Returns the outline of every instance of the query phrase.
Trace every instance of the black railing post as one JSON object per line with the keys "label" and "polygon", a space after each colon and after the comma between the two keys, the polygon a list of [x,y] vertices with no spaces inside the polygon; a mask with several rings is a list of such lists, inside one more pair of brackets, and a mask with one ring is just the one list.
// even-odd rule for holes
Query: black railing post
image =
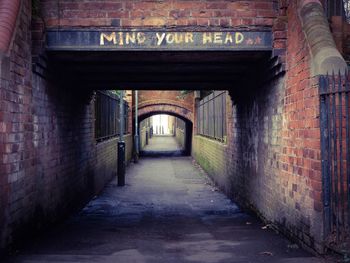
{"label": "black railing post", "polygon": [[328,84],[328,78],[324,76],[320,76],[319,83],[319,88],[321,97],[320,98],[320,121],[321,143],[322,174],[323,196],[324,220],[324,235],[327,236],[331,231],[331,217],[330,198],[331,190],[330,192],[331,183],[329,171],[329,162],[328,158],[330,154],[329,155],[328,143],[329,137],[328,109],[326,99],[326,95]]}
{"label": "black railing post", "polygon": [[125,142],[123,141],[119,141],[118,144],[118,186],[124,186],[125,184],[125,157],[124,159],[125,153]]}
{"label": "black railing post", "polygon": [[124,91],[122,90],[120,94],[119,106],[120,106],[119,124],[120,134],[119,132],[118,151],[118,186],[124,186],[125,184],[125,152],[124,131],[124,102],[123,104]]}
{"label": "black railing post", "polygon": [[139,123],[138,116],[138,90],[135,90],[135,127],[134,144],[134,162],[137,163],[139,158],[139,132],[138,121]]}
{"label": "black railing post", "polygon": [[346,165],[347,175],[346,173],[347,181],[346,180],[347,184],[346,190],[347,188],[347,198],[348,208],[347,212],[348,216],[348,226],[350,226],[350,126],[350,113],[349,100],[350,86],[349,81],[349,77],[348,73],[345,73],[345,100],[346,128],[346,149],[347,147],[346,154]]}

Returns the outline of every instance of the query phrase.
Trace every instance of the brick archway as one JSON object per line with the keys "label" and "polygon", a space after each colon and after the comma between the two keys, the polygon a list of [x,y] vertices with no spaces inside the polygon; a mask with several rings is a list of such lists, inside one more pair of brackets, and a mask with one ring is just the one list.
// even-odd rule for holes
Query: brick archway
{"label": "brick archway", "polygon": [[139,121],[141,121],[153,115],[160,114],[168,114],[173,116],[178,117],[188,122],[194,123],[193,122],[193,111],[190,111],[189,109],[182,106],[169,103],[160,103],[156,104],[153,104],[143,105],[139,108],[138,113]]}
{"label": "brick archway", "polygon": [[157,104],[142,104],[139,106],[138,117],[138,121],[139,123],[144,120],[154,115],[161,114],[166,114],[174,116],[181,119],[185,122],[186,127],[185,138],[185,148],[183,153],[190,156],[192,147],[192,139],[193,129],[194,115],[192,111],[180,104],[176,105],[169,102],[166,103],[158,101]]}

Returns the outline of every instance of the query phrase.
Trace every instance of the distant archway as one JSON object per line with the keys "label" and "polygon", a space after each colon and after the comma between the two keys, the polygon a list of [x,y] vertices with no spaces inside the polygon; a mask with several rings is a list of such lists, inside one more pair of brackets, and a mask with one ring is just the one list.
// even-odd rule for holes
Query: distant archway
{"label": "distant archway", "polygon": [[159,114],[166,114],[174,116],[179,118],[185,121],[185,122],[189,122],[193,123],[193,112],[186,108],[180,105],[173,104],[167,103],[160,103],[156,104],[141,105],[138,110],[138,115],[139,121],[141,121],[151,116]]}
{"label": "distant archway", "polygon": [[173,107],[163,107],[160,105],[153,105],[148,107],[147,106],[147,110],[140,110],[138,116],[139,116],[138,123],[139,123],[148,118],[155,115],[161,114],[165,114],[173,116],[179,118],[185,122],[185,147],[183,153],[185,155],[191,155],[192,145],[193,123],[192,121],[193,113],[188,111],[188,110],[181,108],[183,109],[179,111],[180,107],[176,107],[174,104]]}

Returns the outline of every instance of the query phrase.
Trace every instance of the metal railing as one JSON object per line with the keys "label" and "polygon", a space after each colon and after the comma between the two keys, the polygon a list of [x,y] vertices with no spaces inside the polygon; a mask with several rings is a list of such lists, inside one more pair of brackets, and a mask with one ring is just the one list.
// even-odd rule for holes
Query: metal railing
{"label": "metal railing", "polygon": [[206,136],[213,138],[220,141],[224,141],[226,136],[226,91],[215,91],[200,101],[197,110],[197,133]]}
{"label": "metal railing", "polygon": [[321,142],[322,176],[325,235],[327,238],[327,245],[336,249],[341,245],[349,241],[350,225],[350,106],[349,96],[350,94],[350,75],[333,74],[329,76],[321,76],[319,81],[320,101],[320,120]]}
{"label": "metal railing", "polygon": [[330,18],[333,16],[343,16],[346,21],[350,22],[350,0],[324,0],[324,7],[328,18]]}
{"label": "metal railing", "polygon": [[[109,139],[113,137],[119,136],[119,105],[120,100],[119,96],[109,91],[96,91],[95,106],[95,138],[97,142],[103,141]],[[124,101],[124,130],[126,135],[128,128],[128,117],[129,109],[128,105],[126,101]]]}

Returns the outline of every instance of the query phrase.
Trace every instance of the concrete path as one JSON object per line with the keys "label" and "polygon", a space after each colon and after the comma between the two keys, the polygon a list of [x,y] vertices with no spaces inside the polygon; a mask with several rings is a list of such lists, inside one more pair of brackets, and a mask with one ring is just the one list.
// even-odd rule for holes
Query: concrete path
{"label": "concrete path", "polygon": [[143,152],[147,153],[148,152],[172,152],[181,151],[182,149],[173,136],[159,136],[155,135],[149,140],[149,144],[144,147]]}
{"label": "concrete path", "polygon": [[26,263],[41,262],[84,262],[143,263],[239,263],[277,262],[286,263],[311,263],[323,261],[305,252],[296,245],[264,226],[260,221],[240,211],[238,207],[213,186],[204,174],[194,165],[190,157],[178,157],[174,158],[142,158],[138,164],[132,164],[127,171],[127,186],[118,188],[116,180],[112,181],[101,194],[90,202],[82,211],[39,239],[33,241],[14,258],[8,261]]}
{"label": "concrete path", "polygon": [[183,155],[183,150],[176,140],[174,136],[170,135],[154,135],[149,141],[148,145],[145,146],[140,153],[142,157],[143,156],[154,156],[152,157],[166,156],[170,157],[179,156]]}

